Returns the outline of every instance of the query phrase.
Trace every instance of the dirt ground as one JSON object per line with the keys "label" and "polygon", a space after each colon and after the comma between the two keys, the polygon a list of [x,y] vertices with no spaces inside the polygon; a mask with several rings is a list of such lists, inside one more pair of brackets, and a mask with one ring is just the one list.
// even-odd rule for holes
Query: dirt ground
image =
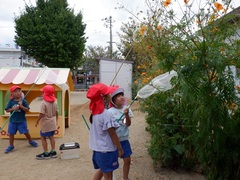
{"label": "dirt ground", "polygon": [[[29,146],[26,140],[15,140],[14,144],[16,149],[8,155],[3,152],[8,145],[8,139],[0,139],[0,158],[1,162],[0,175],[0,179],[5,180],[30,180],[34,179],[41,180],[57,180],[61,179],[72,180],[91,180],[94,172],[93,166],[91,160],[92,152],[89,148],[89,131],[82,117],[82,114],[87,120],[89,116],[88,106],[89,102],[85,97],[86,92],[73,92],[70,99],[71,107],[71,122],[70,127],[66,129],[64,137],[56,139],[56,147],[59,157],[54,159],[44,160],[39,160],[35,159],[36,154],[42,153],[41,143],[39,139],[36,140],[40,146],[36,148]],[[132,124],[130,127],[130,142],[133,150],[132,161],[130,172],[130,179],[133,180],[206,180],[202,175],[195,173],[191,173],[180,171],[173,171],[162,169],[155,171],[150,157],[147,152],[147,143],[150,137],[150,135],[145,130],[145,123],[144,114],[138,111],[138,102],[134,102],[132,109],[134,113],[134,117],[132,120]],[[60,158],[59,149],[60,145],[68,142],[78,142],[80,145],[79,154],[80,152],[80,158],[74,159],[66,159],[64,160]],[[120,166],[114,173],[117,180],[121,180],[122,168],[122,160],[119,158]]]}

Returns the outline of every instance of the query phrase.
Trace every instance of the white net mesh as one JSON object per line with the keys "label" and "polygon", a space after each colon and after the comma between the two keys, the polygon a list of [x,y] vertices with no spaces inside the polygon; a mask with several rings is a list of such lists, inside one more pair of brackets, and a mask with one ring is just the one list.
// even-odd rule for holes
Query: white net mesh
{"label": "white net mesh", "polygon": [[172,77],[177,76],[177,72],[173,70],[169,71],[171,72],[167,72],[158,76],[151,80],[151,82],[147,85],[143,87],[138,91],[137,96],[137,97],[145,99],[146,98],[147,98],[153,94],[154,94],[160,91],[166,91],[172,88],[171,82],[170,82]]}

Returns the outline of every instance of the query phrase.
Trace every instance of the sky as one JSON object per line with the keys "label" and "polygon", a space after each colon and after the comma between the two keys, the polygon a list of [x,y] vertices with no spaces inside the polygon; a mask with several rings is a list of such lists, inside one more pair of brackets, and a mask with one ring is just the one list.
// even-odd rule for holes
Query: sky
{"label": "sky", "polygon": [[[117,32],[121,33],[120,28],[123,23],[129,21],[129,17],[132,17],[132,14],[123,9],[119,9],[120,5],[123,5],[127,10],[136,15],[140,10],[144,10],[146,0],[67,0],[70,8],[74,9],[74,12],[77,13],[81,11],[83,15],[83,22],[87,25],[85,32],[87,37],[88,37],[86,45],[99,46],[109,46],[110,38],[110,31],[109,24],[110,15],[112,18],[112,34],[113,48],[120,42]],[[25,4],[31,4],[35,5],[36,0],[0,0],[1,3],[0,8],[0,48],[7,47],[14,47],[14,37],[15,33],[14,26],[14,17],[20,15],[21,10],[24,10]],[[240,6],[240,0],[232,0],[232,6],[236,7]],[[189,0],[192,1],[196,4],[202,4],[205,0]],[[221,0],[217,0],[220,4]],[[162,1],[164,0],[157,0]],[[105,26],[108,25],[108,27]]]}
{"label": "sky", "polygon": [[[120,28],[123,22],[127,22],[131,14],[124,10],[118,8],[121,4],[125,6],[130,11],[136,14],[144,4],[145,0],[67,0],[70,8],[74,9],[74,12],[77,13],[81,11],[83,15],[83,22],[87,25],[85,31],[87,39],[87,45],[98,46],[109,46],[110,38],[110,32],[109,24],[110,15],[112,18],[112,33],[113,49],[119,41],[118,37],[117,32],[120,32]],[[0,0],[1,5],[0,6],[0,48],[5,47],[14,47],[14,37],[15,33],[14,26],[14,19],[15,15],[19,17],[21,10],[25,10],[25,5],[24,0]],[[25,0],[26,4],[31,4],[35,5],[36,0]],[[108,27],[105,26],[108,25]]]}

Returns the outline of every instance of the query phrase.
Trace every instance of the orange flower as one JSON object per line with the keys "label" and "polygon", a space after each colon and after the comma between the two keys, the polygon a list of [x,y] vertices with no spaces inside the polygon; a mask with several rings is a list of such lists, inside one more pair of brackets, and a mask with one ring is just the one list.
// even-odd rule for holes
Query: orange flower
{"label": "orange flower", "polygon": [[165,0],[164,3],[164,7],[167,7],[170,3],[171,5],[171,0]]}
{"label": "orange flower", "polygon": [[218,28],[216,27],[214,27],[212,31],[213,33],[218,31]]}
{"label": "orange flower", "polygon": [[220,50],[221,53],[224,53],[225,52],[225,48],[223,47],[221,47]]}
{"label": "orange flower", "polygon": [[158,30],[162,30],[164,28],[162,26],[158,25],[157,28]]}
{"label": "orange flower", "polygon": [[141,73],[141,77],[142,76],[146,75],[146,72],[142,72],[144,73]]}
{"label": "orange flower", "polygon": [[184,0],[184,3],[187,4],[188,4],[189,0]]}
{"label": "orange flower", "polygon": [[233,102],[230,107],[230,109],[234,110],[237,105]]}
{"label": "orange flower", "polygon": [[218,3],[219,2],[214,2],[214,4],[215,8],[219,11],[224,9],[223,8],[222,4]]}
{"label": "orange flower", "polygon": [[212,73],[214,72],[210,71],[209,74],[211,78],[212,81],[215,81],[216,79],[216,72]]}
{"label": "orange flower", "polygon": [[140,29],[139,34],[142,36],[146,30],[147,28],[147,27],[143,25]]}
{"label": "orange flower", "polygon": [[149,50],[153,47],[149,45],[147,47],[146,45],[146,50]]}
{"label": "orange flower", "polygon": [[149,83],[148,82],[148,81],[145,77],[142,82],[143,82],[143,84]]}

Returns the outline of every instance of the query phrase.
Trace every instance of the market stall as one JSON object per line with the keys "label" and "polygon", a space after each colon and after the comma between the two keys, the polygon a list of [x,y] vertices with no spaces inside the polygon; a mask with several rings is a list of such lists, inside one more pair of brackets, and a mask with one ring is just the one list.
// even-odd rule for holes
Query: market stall
{"label": "market stall", "polygon": [[[74,89],[70,68],[47,68],[49,67],[41,68],[24,68],[8,67],[4,67],[0,69],[0,138],[8,138],[7,130],[8,128],[8,122],[11,115],[4,110],[8,101],[9,101],[10,95],[9,89],[14,85],[20,86],[24,94],[24,98],[28,101],[30,107],[30,111],[26,114],[28,126],[32,138],[40,138],[39,132],[41,126],[35,127],[35,121],[39,114],[42,92],[40,91],[45,85],[50,84],[54,86],[56,90],[56,94],[55,95],[57,99],[59,115],[58,118],[58,124],[57,129],[55,133],[55,137],[63,137],[65,132],[65,128],[70,126],[70,91],[73,91]],[[15,139],[23,139],[26,137],[24,135],[16,134]]]}

